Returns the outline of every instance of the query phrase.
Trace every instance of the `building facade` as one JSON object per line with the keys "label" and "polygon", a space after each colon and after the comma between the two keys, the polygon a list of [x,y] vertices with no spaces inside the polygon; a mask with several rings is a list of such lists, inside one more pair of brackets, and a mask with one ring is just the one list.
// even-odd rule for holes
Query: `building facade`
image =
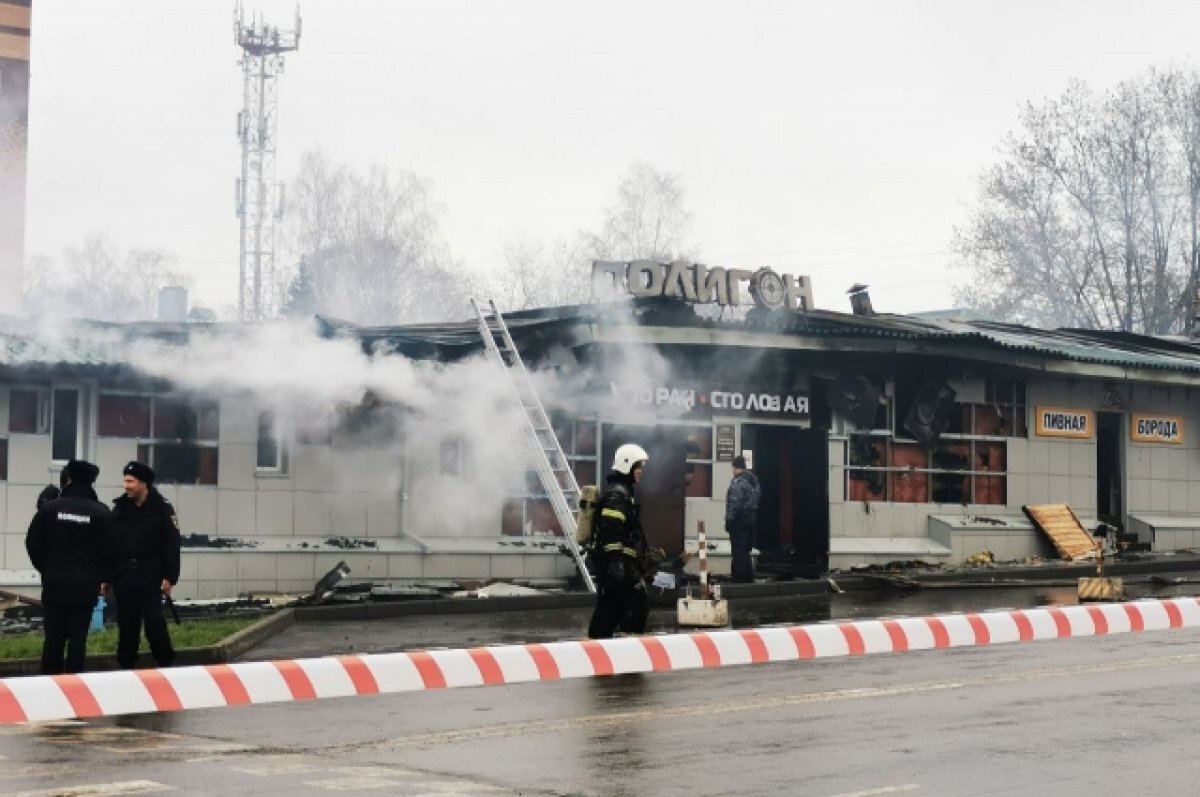
{"label": "building facade", "polygon": [[[727,567],[723,504],[734,456],[745,454],[763,485],[757,544],[762,571],[801,576],[901,559],[956,564],[985,548],[1004,561],[1054,553],[1021,511],[1026,504],[1069,503],[1087,525],[1112,524],[1126,541],[1165,550],[1200,546],[1200,434],[1200,349],[1189,341],[908,317],[774,310],[728,321],[702,317],[690,304],[662,297],[615,304],[527,311],[506,317],[580,484],[600,482],[618,445],[636,441],[651,453],[642,493],[648,534],[669,553],[695,546],[699,522],[704,521],[718,571]],[[70,457],[88,457],[102,468],[97,490],[107,499],[117,497],[123,463],[140,458],[159,471],[162,492],[177,507],[186,544],[180,596],[227,597],[246,592],[308,591],[323,573],[345,560],[354,579],[393,584],[494,578],[562,581],[574,574],[573,562],[559,551],[558,524],[528,459],[520,417],[499,366],[483,361],[479,330],[472,323],[380,328],[325,327],[321,335],[372,366],[354,391],[318,394],[326,412],[300,394],[338,380],[339,369],[314,366],[304,380],[263,389],[232,359],[222,379],[196,383],[197,362],[185,356],[177,379],[128,355],[130,342],[152,338],[181,355],[201,347],[198,338],[233,336],[242,350],[254,348],[237,329],[202,325],[130,325],[53,342],[12,323],[0,336],[0,503],[4,580],[9,588],[32,583],[23,538],[39,492]]]}

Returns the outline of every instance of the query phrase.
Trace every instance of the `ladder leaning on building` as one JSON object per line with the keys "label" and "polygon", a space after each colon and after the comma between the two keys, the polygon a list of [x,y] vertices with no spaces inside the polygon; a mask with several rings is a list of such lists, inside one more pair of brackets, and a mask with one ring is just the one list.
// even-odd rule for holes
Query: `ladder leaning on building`
{"label": "ladder leaning on building", "polygon": [[564,536],[564,541],[589,591],[594,593],[596,588],[576,539],[577,519],[579,507],[580,489],[568,460],[554,432],[550,421],[495,301],[471,298],[471,304],[476,314],[486,350],[504,369],[514,395],[522,409],[534,462]]}

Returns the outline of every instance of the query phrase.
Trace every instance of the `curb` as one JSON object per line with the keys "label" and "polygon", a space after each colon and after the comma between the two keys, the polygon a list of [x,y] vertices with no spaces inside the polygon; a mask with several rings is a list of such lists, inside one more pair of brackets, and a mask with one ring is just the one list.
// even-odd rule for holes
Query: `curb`
{"label": "curb", "polygon": [[[207,665],[224,664],[239,657],[264,641],[290,627],[296,622],[292,609],[284,609],[267,616],[211,646],[178,649],[175,666]],[[40,659],[9,659],[0,661],[0,677],[27,676],[40,675]],[[113,671],[119,669],[114,653],[87,654],[84,667],[88,671]]]}
{"label": "curb", "polygon": [[[483,598],[438,598],[375,603],[366,601],[352,604],[294,607],[296,622],[359,621],[411,616],[526,611],[595,607],[595,595],[583,592],[565,592],[545,595],[507,596]],[[750,584],[721,583],[724,597],[751,598],[767,598],[825,594],[830,591],[827,580],[822,579],[813,581],[769,582]],[[675,608],[677,598],[684,597],[684,590],[661,590],[650,588],[651,606]],[[879,583],[857,576],[836,578],[837,582],[844,591],[874,591],[879,589]]]}
{"label": "curb", "polygon": [[0,725],[56,720],[371,695],[639,673],[671,671],[1033,641],[1200,627],[1200,598],[1179,598],[1118,603],[816,624],[618,638],[271,661],[0,679]]}

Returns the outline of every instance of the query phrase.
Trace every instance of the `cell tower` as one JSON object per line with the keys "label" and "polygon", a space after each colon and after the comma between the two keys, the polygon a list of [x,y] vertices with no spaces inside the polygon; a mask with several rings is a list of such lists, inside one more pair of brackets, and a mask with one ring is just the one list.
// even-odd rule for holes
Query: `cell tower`
{"label": "cell tower", "polygon": [[244,78],[244,107],[238,114],[237,133],[242,145],[241,176],[236,185],[236,208],[240,223],[239,282],[239,316],[242,321],[260,321],[275,317],[277,301],[275,278],[275,226],[282,213],[283,187],[275,178],[277,103],[277,79],[284,67],[283,53],[298,50],[302,21],[297,7],[294,31],[285,31],[269,26],[255,13],[247,24],[240,2],[234,12],[235,42],[243,51],[241,62]]}

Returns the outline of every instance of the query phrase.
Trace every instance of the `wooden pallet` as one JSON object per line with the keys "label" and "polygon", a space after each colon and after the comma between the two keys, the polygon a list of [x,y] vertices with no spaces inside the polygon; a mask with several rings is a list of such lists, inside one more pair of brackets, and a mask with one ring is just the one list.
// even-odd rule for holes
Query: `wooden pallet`
{"label": "wooden pallet", "polygon": [[1048,536],[1061,557],[1072,561],[1095,557],[1097,549],[1097,542],[1087,530],[1069,505],[1065,504],[1048,504],[1050,505],[1022,506],[1023,511],[1036,526]]}

